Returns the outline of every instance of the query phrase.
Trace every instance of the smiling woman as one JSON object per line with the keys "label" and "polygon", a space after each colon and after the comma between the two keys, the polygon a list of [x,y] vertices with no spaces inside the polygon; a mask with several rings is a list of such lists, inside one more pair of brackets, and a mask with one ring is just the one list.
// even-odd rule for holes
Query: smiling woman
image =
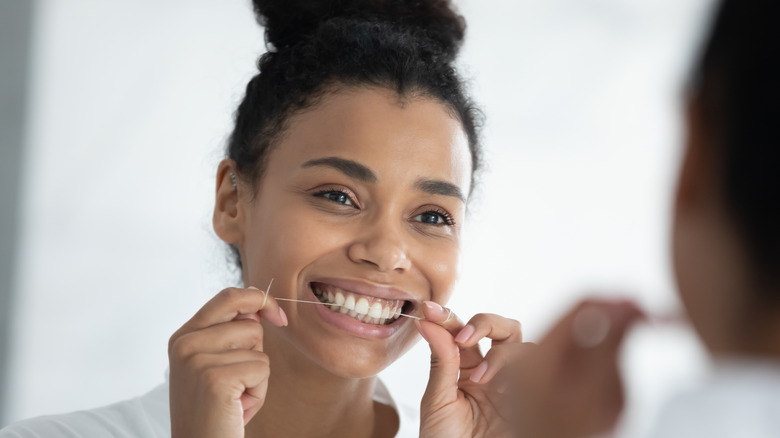
{"label": "smiling woman", "polygon": [[[453,64],[464,35],[464,22],[447,0],[283,2],[255,0],[257,18],[265,27],[269,51],[259,59],[259,73],[249,82],[224,159],[217,168],[213,227],[218,237],[233,248],[244,285],[220,291],[169,339],[170,381],[138,399],[95,410],[22,422],[4,431],[11,436],[101,436],[256,437],[264,436],[405,437],[500,436],[506,426],[495,408],[499,394],[490,383],[522,341],[518,323],[498,316],[478,314],[465,326],[444,309],[457,281],[463,221],[480,160],[477,115]],[[396,405],[387,388],[375,377],[417,342],[420,333],[432,347],[432,370],[419,417]],[[494,345],[485,357],[479,351],[478,340],[491,337]]]}
{"label": "smiling woman", "polygon": [[242,181],[235,190],[229,180],[235,162],[227,159],[220,166],[214,229],[223,240],[236,246],[242,260],[244,285],[263,287],[274,278],[274,296],[313,301],[330,291],[336,300],[341,293],[345,303],[337,309],[288,302],[283,308],[290,324],[284,328],[266,326],[264,351],[277,362],[282,355],[290,357],[283,362],[296,363],[298,369],[275,367],[275,373],[293,372],[289,379],[274,375],[278,381],[301,380],[300,368],[311,361],[318,372],[307,370],[304,375],[313,377],[310,387],[324,386],[320,368],[345,377],[365,377],[375,375],[410,347],[418,332],[409,320],[401,319],[389,325],[365,323],[370,305],[380,299],[395,306],[402,304],[404,313],[419,314],[423,300],[446,302],[456,278],[460,222],[466,210],[462,198],[430,190],[432,182],[455,193],[468,192],[470,184],[469,146],[460,123],[449,114],[442,102],[418,96],[402,103],[394,91],[378,88],[355,88],[324,96],[320,104],[290,118],[288,131],[270,153],[257,192]]}

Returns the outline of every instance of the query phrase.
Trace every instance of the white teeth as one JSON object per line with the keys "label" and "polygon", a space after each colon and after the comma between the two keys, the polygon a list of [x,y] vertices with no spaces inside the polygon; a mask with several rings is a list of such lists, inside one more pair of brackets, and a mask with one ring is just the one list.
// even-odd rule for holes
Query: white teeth
{"label": "white teeth", "polygon": [[382,325],[387,324],[399,318],[403,305],[403,301],[395,301],[391,304],[388,300],[371,298],[360,296],[356,296],[350,293],[346,293],[338,288],[322,288],[313,286],[314,294],[330,309],[335,312],[346,314],[362,322],[369,324]]}
{"label": "white teeth", "polygon": [[[341,311],[341,309],[345,309],[341,306],[343,305],[345,301],[345,297],[341,291],[336,291],[334,299],[329,300],[333,303],[336,303],[330,306],[331,310],[338,311],[336,310]],[[346,313],[346,309],[345,311],[340,313]],[[329,292],[329,296],[330,298],[330,294]]]}
{"label": "white teeth", "polygon": [[348,310],[354,310],[355,308],[355,300],[354,296],[350,295],[348,296],[347,296],[343,305],[343,308],[345,308]]}
{"label": "white teeth", "polygon": [[369,310],[369,304],[367,299],[365,298],[362,298],[358,299],[355,305],[355,311],[359,314],[364,314],[362,315],[368,314]]}
{"label": "white teeth", "polygon": [[378,302],[375,302],[368,310],[368,315],[373,319],[377,319],[381,317],[382,313],[383,306]]}
{"label": "white teeth", "polygon": [[336,305],[334,304],[335,298],[332,292],[330,291],[328,291],[326,297],[327,301],[332,304],[330,304],[326,305],[332,310],[334,310],[336,309]]}

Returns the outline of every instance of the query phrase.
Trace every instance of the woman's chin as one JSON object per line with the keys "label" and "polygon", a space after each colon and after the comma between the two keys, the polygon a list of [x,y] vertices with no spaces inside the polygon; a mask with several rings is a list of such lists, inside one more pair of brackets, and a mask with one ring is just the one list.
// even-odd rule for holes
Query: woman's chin
{"label": "woman's chin", "polygon": [[391,353],[387,349],[361,348],[353,346],[346,346],[346,348],[329,348],[325,350],[319,349],[312,352],[320,366],[328,371],[332,374],[343,378],[358,379],[362,379],[376,376],[379,373],[400,358],[403,352],[395,353]]}

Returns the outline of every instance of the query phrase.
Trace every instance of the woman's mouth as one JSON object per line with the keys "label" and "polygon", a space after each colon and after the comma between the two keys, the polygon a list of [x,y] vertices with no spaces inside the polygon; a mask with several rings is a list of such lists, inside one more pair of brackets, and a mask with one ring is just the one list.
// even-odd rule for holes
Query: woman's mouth
{"label": "woman's mouth", "polygon": [[388,325],[398,320],[406,307],[412,306],[410,301],[396,299],[387,299],[364,295],[345,290],[325,283],[311,283],[311,288],[315,296],[333,312],[344,314],[366,324],[383,325]]}

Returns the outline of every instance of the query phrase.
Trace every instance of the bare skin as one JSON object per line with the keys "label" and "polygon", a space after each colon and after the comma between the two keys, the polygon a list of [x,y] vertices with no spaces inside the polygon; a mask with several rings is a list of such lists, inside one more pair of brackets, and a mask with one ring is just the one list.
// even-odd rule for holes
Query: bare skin
{"label": "bare skin", "polygon": [[[421,437],[511,437],[511,423],[502,407],[506,400],[501,390],[503,379],[495,379],[499,373],[529,346],[522,343],[522,334],[519,322],[491,314],[477,314],[465,325],[457,318],[452,318],[448,311],[431,302],[425,309],[426,320],[418,322],[420,332],[431,348],[431,368],[429,382],[421,404]],[[485,338],[493,340],[491,348],[484,356],[480,351],[478,342]]]}
{"label": "bare skin", "polygon": [[[514,433],[516,437],[560,438],[572,438],[598,436],[613,430],[624,406],[624,391],[618,364],[618,358],[621,344],[628,329],[643,318],[642,312],[631,302],[588,299],[573,307],[542,339],[537,347],[527,349],[517,356],[511,381],[513,390],[504,402],[507,417],[512,418]],[[578,326],[577,321],[583,312],[603,318],[607,331],[592,343],[583,343],[575,333],[583,328]]]}
{"label": "bare skin", "polygon": [[[402,355],[418,338],[418,327],[405,317],[388,327],[370,327],[324,306],[274,300],[274,297],[313,300],[315,289],[334,283],[362,294],[406,302],[404,310],[423,316],[424,302],[446,303],[456,282],[461,229],[471,182],[470,152],[462,126],[440,102],[420,96],[402,100],[393,92],[380,88],[339,89],[327,95],[315,106],[291,117],[287,129],[267,157],[267,166],[260,181],[250,181],[238,173],[234,162],[224,159],[217,172],[217,191],[213,222],[218,237],[240,249],[244,285],[265,289],[273,277],[273,287],[267,299],[261,290],[241,289],[220,293],[171,338],[171,411],[174,437],[220,436],[225,437],[298,436],[393,437],[398,429],[398,416],[392,408],[373,402],[375,375]],[[506,326],[504,319],[490,316],[479,327]],[[431,436],[453,436],[433,427]],[[470,428],[457,436],[475,436]],[[422,402],[436,410],[437,402]],[[230,173],[238,176],[235,188]]]}

